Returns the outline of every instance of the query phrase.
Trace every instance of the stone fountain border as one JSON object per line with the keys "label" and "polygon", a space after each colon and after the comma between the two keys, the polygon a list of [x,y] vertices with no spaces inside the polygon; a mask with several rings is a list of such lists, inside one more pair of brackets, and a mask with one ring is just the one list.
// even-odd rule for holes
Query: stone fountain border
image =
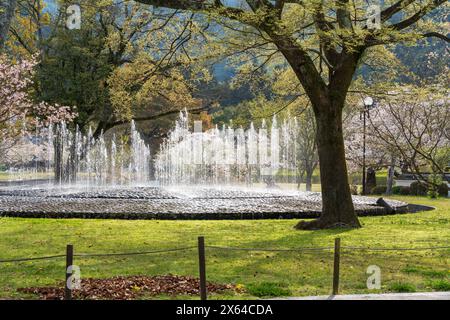
{"label": "stone fountain border", "polygon": [[[252,191],[239,196],[222,191],[218,193],[211,188],[213,192],[202,194],[200,189],[199,197],[189,197],[189,193],[181,196],[177,193],[172,193],[162,188],[149,187],[141,188],[122,189],[97,193],[93,192],[85,192],[56,194],[48,196],[40,196],[27,189],[23,189],[22,195],[14,196],[21,193],[16,191],[10,192],[0,189],[0,217],[47,218],[121,219],[138,220],[240,220],[265,219],[309,219],[319,217],[321,212],[320,203],[320,193],[304,193],[283,195],[285,191],[270,191],[256,194]],[[376,198],[354,196],[355,210],[359,216],[375,216],[416,212],[404,202],[392,200],[386,200],[395,210],[389,214],[384,207],[376,205]],[[148,195],[145,190],[152,190]]]}

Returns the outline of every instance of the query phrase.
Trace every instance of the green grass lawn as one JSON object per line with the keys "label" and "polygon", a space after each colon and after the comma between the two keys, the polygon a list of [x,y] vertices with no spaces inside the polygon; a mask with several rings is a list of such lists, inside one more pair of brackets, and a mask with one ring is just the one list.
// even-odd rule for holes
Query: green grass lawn
{"label": "green grass lawn", "polygon": [[16,180],[37,179],[48,179],[53,175],[45,172],[27,172],[17,173],[1,172],[0,170],[0,181],[12,181]]}
{"label": "green grass lawn", "polygon": [[[196,246],[197,236],[204,235],[207,245],[254,248],[289,248],[319,246],[332,246],[335,237],[341,237],[343,246],[386,247],[421,247],[450,245],[450,199],[433,200],[415,197],[393,197],[409,202],[435,206],[436,210],[413,214],[360,218],[364,228],[356,230],[295,231],[293,227],[297,220],[215,221],[150,221],[0,218],[0,259],[53,255],[64,253],[66,244],[73,243],[75,253],[105,253],[135,251],[190,246]],[[297,252],[249,252],[207,248],[207,278],[212,281],[240,284],[246,289],[245,293],[217,295],[211,298],[232,298],[236,299],[278,295],[300,296],[329,294],[331,290],[333,251],[301,253]],[[367,267],[372,264],[381,267],[382,289],[369,292],[430,291],[450,291],[450,248],[436,251],[369,251],[343,250],[341,261],[341,294],[366,293]],[[74,263],[80,266],[82,277],[109,277],[119,275],[149,275],[164,274],[197,275],[197,260],[196,249],[188,251],[125,257],[85,258],[75,258]],[[0,264],[0,298],[14,298],[29,297],[15,291],[18,287],[53,285],[60,283],[64,278],[64,258],[52,260]]]}

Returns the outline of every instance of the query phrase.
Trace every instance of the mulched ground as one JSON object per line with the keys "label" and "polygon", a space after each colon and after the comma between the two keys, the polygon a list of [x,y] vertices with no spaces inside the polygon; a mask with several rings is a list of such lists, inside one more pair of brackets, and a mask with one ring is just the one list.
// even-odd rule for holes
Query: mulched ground
{"label": "mulched ground", "polygon": [[[163,276],[139,276],[117,277],[102,279],[85,278],[81,280],[81,289],[77,290],[73,290],[73,298],[77,299],[100,300],[104,299],[109,300],[126,300],[139,298],[141,296],[170,295],[199,295],[199,279],[186,276],[165,275]],[[39,295],[39,298],[45,300],[59,300],[63,299],[64,293],[64,288],[62,287],[42,287],[22,288],[18,289],[19,292]],[[208,293],[219,293],[225,291],[232,290],[236,291],[235,285],[210,283],[208,281],[207,286]]]}

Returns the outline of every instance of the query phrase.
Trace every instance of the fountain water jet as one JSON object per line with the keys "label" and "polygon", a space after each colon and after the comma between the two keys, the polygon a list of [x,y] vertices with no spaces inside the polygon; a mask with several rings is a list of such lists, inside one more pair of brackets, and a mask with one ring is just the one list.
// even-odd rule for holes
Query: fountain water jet
{"label": "fountain water jet", "polygon": [[231,126],[223,126],[220,130],[217,126],[204,132],[190,131],[188,123],[189,116],[185,110],[180,115],[173,130],[169,133],[167,138],[162,144],[155,160],[156,178],[162,185],[173,185],[198,183],[219,185],[242,184],[250,185],[256,182],[264,182],[269,185],[273,185],[276,177],[284,170],[294,172],[297,165],[296,145],[296,132],[300,129],[295,118],[284,121],[280,129],[277,123],[277,117],[273,117],[271,126],[269,130],[264,119],[260,129],[256,130],[253,122],[245,132],[243,128],[235,129]]}
{"label": "fountain water jet", "polygon": [[[13,169],[14,172],[26,172],[33,170],[31,179],[36,180],[39,175],[47,178],[49,188],[53,188],[55,184],[60,187],[67,186],[77,186],[85,188],[138,184],[143,184],[149,182],[150,172],[150,150],[143,139],[132,120],[130,127],[129,139],[118,139],[115,134],[107,136],[102,132],[97,139],[93,137],[92,129],[90,127],[84,136],[77,126],[74,131],[69,130],[65,122],[40,129],[30,141],[26,141],[26,145],[32,143],[35,150],[34,154],[30,155],[30,149],[24,148],[28,157],[34,159],[35,164],[31,166],[25,161]],[[44,164],[38,168],[38,163]]]}

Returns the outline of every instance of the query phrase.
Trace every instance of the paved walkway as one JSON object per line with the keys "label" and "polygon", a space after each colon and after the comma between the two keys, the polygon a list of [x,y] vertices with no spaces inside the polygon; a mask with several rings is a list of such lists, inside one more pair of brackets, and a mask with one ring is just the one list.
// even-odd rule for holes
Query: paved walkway
{"label": "paved walkway", "polygon": [[420,293],[401,293],[379,294],[363,294],[353,295],[321,296],[293,297],[282,298],[282,300],[450,300],[450,292],[424,292]]}

